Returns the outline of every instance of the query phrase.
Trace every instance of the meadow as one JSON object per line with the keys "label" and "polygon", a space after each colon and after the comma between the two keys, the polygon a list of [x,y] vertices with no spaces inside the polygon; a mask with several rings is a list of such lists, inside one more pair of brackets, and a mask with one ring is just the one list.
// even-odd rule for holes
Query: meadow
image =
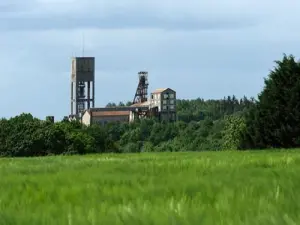
{"label": "meadow", "polygon": [[126,224],[209,224],[214,225],[218,224],[235,225],[272,224],[285,225],[300,224],[300,152],[294,151],[256,151],[235,152],[161,153],[123,154],[76,156],[59,156],[35,158],[6,158],[0,159],[0,224],[23,225],[49,225]]}

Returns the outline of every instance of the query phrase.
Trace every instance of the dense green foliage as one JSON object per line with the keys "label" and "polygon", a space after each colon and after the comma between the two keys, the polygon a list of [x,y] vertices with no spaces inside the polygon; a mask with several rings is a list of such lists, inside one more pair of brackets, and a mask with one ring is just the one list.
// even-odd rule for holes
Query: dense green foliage
{"label": "dense green foliage", "polygon": [[[96,125],[85,127],[77,122],[62,121],[55,123],[40,120],[29,114],[22,114],[13,118],[0,120],[0,156],[39,156],[53,154],[80,154],[114,152],[119,153],[123,152],[184,151],[193,151],[235,149],[292,148],[300,146],[300,63],[295,61],[294,57],[285,55],[281,61],[276,61],[276,66],[265,80],[265,87],[259,95],[257,101],[253,98],[246,98],[238,99],[234,96],[218,100],[206,100],[202,99],[188,100],[177,100],[178,121],[174,123],[163,123],[150,119],[141,120],[134,123],[113,123],[102,126]],[[117,106],[115,103],[108,103],[107,107]],[[129,105],[130,101],[125,104],[120,101],[119,106]]]}
{"label": "dense green foliage", "polygon": [[257,105],[246,114],[246,126],[247,128],[241,142],[242,143],[241,148],[292,148],[300,146],[300,67],[300,63],[296,61],[293,56],[287,56],[285,54],[281,61],[276,61],[276,66],[265,80],[265,87],[259,95]]}
{"label": "dense green foliage", "polygon": [[219,152],[185,153],[163,154],[165,153],[111,155],[48,157],[25,159],[0,159],[0,224],[25,225],[39,225],[44,224],[51,225],[64,224],[81,225],[106,224],[113,225],[130,224],[134,225],[149,224],[163,225],[170,224],[198,224],[205,225],[228,224],[239,224],[248,225],[259,224],[286,225],[299,224],[300,219],[299,208],[300,195],[299,191],[300,155],[298,151],[266,152],[257,153],[247,152]]}
{"label": "dense green foliage", "polygon": [[[88,127],[83,126],[78,122],[72,122],[64,121],[53,123],[35,118],[29,114],[22,114],[13,118],[0,120],[0,154],[3,156],[40,156],[52,154],[83,154],[87,153],[126,152],[178,151],[223,150],[223,136],[224,126],[227,120],[228,115],[234,115],[238,113],[242,113],[250,106],[254,104],[254,100],[249,100],[245,98],[239,101],[234,97],[228,97],[227,99],[210,101],[205,101],[201,99],[186,101],[188,100],[178,100],[178,114],[179,120],[175,123],[163,123],[150,119],[145,119],[132,123],[111,123],[103,126],[95,125]],[[229,137],[225,135],[226,138],[235,138]]]}

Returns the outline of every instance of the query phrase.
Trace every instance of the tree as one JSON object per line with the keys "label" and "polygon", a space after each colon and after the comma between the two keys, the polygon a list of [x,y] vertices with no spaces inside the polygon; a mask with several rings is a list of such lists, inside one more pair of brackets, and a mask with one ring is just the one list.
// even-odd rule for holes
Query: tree
{"label": "tree", "polygon": [[300,143],[299,139],[300,135],[300,63],[295,61],[295,57],[291,55],[289,56],[284,55],[282,61],[275,61],[276,65],[265,80],[265,84],[264,88],[258,97],[258,102],[256,107],[252,108],[246,117],[247,132],[245,133],[243,143],[244,147],[259,148],[268,148],[272,147],[285,148],[298,147]]}
{"label": "tree", "polygon": [[125,106],[126,105],[122,102],[119,102],[118,106],[121,107]]}
{"label": "tree", "polygon": [[225,118],[225,126],[223,132],[223,149],[226,150],[237,150],[241,148],[241,146],[242,136],[245,131],[246,128],[245,119],[243,116],[239,115],[230,115]]}
{"label": "tree", "polygon": [[95,124],[84,128],[84,131],[92,137],[94,138],[95,142],[95,151],[98,153],[104,153],[106,148],[107,137],[107,133],[105,132],[105,128],[101,126]]}
{"label": "tree", "polygon": [[111,107],[115,107],[118,106],[114,103],[108,103],[106,106],[107,108]]}
{"label": "tree", "polygon": [[[78,121],[70,121],[66,118],[60,122],[50,122],[46,120],[40,120],[27,113],[23,113],[15,117],[8,119],[0,119],[0,156],[9,156],[14,157],[54,155],[63,154],[78,154],[99,153],[114,152],[118,153],[125,152],[144,152],[167,151],[190,151],[213,150],[220,150],[222,146],[222,131],[224,127],[224,116],[234,114],[245,111],[253,105],[255,105],[253,101],[246,98],[238,100],[233,96],[218,100],[205,100],[200,98],[193,100],[177,100],[177,110],[179,121],[173,123],[161,122],[157,119],[152,118],[139,120],[132,123],[111,122],[102,126],[96,125],[88,126],[84,126]],[[108,102],[107,107],[114,107],[118,104]],[[120,101],[119,106],[124,106],[125,104]],[[127,101],[126,105],[132,105]]]}

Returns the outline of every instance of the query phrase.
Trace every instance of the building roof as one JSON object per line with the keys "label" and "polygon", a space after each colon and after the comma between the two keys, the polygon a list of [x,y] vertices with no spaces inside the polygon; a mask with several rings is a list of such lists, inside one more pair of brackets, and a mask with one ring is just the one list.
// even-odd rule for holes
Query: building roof
{"label": "building roof", "polygon": [[114,107],[107,107],[95,108],[91,108],[86,111],[93,112],[97,112],[102,111],[100,112],[104,111],[106,112],[109,111],[130,111],[131,109],[131,107],[123,106],[118,106]]}
{"label": "building roof", "polygon": [[128,116],[130,115],[130,111],[95,111],[93,112],[93,111],[91,112],[92,116]]}
{"label": "building roof", "polygon": [[136,103],[130,106],[130,107],[134,107],[145,106],[149,106],[150,104],[150,102],[146,101],[147,102],[137,103]]}
{"label": "building roof", "polygon": [[145,111],[149,109],[149,102],[145,102],[141,103],[138,103],[131,106],[114,107],[102,108],[92,108],[85,110],[84,114],[87,113],[92,116],[129,116],[131,111],[135,111],[138,109],[144,111]]}
{"label": "building roof", "polygon": [[161,93],[168,89],[169,88],[157,88],[159,89],[156,89],[151,93],[155,93],[153,94],[157,93]]}
{"label": "building roof", "polygon": [[81,56],[83,57],[72,57],[72,59],[76,60],[89,59],[95,59],[95,57]]}
{"label": "building roof", "polygon": [[163,92],[167,90],[172,90],[170,91],[176,92],[170,88],[159,88],[155,90],[150,94],[158,94]]}

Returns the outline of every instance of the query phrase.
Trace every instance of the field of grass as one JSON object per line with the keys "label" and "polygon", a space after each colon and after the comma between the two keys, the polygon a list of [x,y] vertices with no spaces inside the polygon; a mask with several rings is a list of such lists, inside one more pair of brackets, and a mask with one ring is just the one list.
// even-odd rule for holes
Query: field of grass
{"label": "field of grass", "polygon": [[193,153],[173,153],[118,155],[73,156],[18,159],[0,159],[0,224],[23,225],[49,225],[128,224],[132,225],[139,224],[192,224],[231,225],[276,224],[280,225],[291,224],[300,224],[300,151],[283,151],[281,152],[215,152]]}

